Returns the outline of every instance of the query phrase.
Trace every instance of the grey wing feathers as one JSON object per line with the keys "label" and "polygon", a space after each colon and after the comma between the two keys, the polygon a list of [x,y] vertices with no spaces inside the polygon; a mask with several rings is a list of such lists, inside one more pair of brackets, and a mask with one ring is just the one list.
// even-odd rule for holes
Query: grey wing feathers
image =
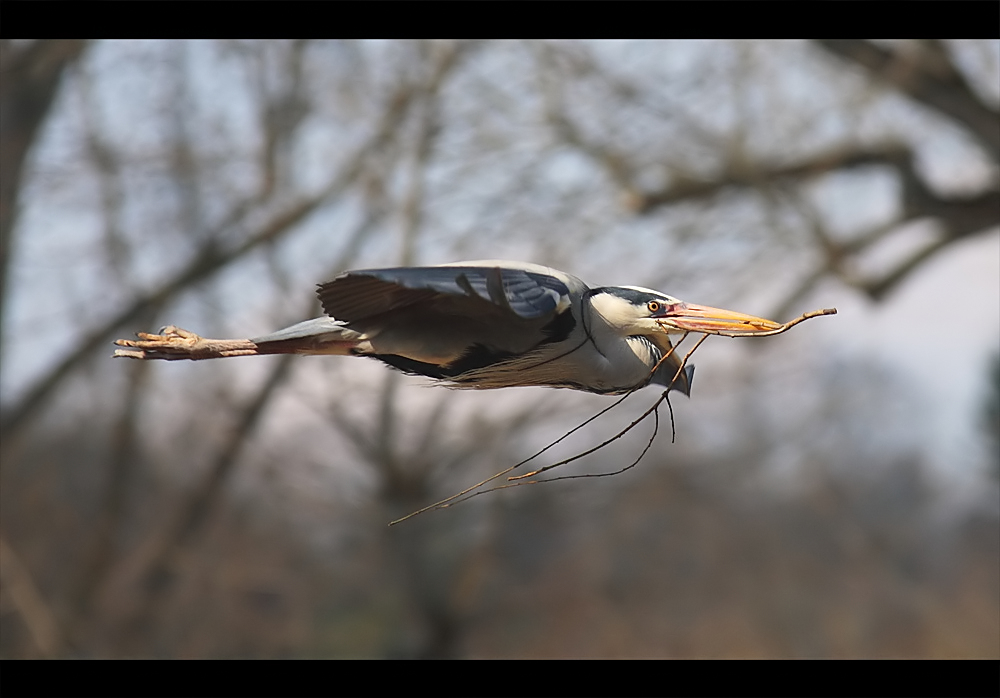
{"label": "grey wing feathers", "polygon": [[529,320],[545,317],[565,308],[568,302],[569,290],[565,282],[554,276],[533,271],[495,267],[440,266],[436,267],[411,267],[350,271],[319,287],[318,294],[326,313],[339,320],[353,322],[442,296],[473,299],[475,303],[485,302],[508,310],[518,317]]}

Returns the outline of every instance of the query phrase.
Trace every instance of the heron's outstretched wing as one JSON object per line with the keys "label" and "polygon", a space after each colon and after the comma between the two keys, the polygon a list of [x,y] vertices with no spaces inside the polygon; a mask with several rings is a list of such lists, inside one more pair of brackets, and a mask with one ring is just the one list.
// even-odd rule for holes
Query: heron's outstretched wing
{"label": "heron's outstretched wing", "polygon": [[585,285],[574,277],[535,265],[497,261],[493,267],[489,262],[423,267],[411,267],[349,271],[318,287],[318,294],[325,313],[370,337],[376,353],[398,355],[437,365],[453,363],[475,351],[493,358],[529,351],[543,342],[556,340],[572,329],[572,295]]}
{"label": "heron's outstretched wing", "polygon": [[332,281],[319,286],[318,294],[325,312],[332,317],[350,323],[384,313],[446,297],[455,305],[456,299],[468,299],[467,307],[470,313],[482,310],[483,300],[512,313],[517,317],[528,320],[549,316],[568,307],[570,290],[565,280],[550,274],[518,267],[444,266],[376,269],[345,272]]}

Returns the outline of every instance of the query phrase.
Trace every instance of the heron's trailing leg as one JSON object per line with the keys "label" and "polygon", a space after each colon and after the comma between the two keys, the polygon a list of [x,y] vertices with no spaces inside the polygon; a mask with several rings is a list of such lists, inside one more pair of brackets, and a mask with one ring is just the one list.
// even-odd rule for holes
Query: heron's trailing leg
{"label": "heron's trailing leg", "polygon": [[302,322],[266,335],[250,339],[209,339],[175,326],[164,327],[159,334],[137,333],[138,340],[115,340],[116,345],[129,348],[116,350],[114,356],[144,360],[156,359],[169,360],[196,360],[255,355],[294,354],[305,354],[346,355],[360,348],[370,349],[362,334],[329,317],[322,317]]}
{"label": "heron's trailing leg", "polygon": [[154,334],[142,332],[136,333],[137,340],[120,339],[115,341],[115,345],[129,348],[116,350],[113,356],[138,359],[194,360],[269,353],[283,353],[262,351],[260,347],[249,339],[212,339],[204,338],[192,332],[171,325],[163,328],[159,334]]}

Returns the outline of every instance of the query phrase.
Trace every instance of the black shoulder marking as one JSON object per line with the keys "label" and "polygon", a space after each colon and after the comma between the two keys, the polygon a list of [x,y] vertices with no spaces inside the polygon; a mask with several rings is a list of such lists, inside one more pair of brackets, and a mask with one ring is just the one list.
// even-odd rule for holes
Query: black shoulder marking
{"label": "black shoulder marking", "polygon": [[541,330],[546,337],[541,344],[558,343],[566,340],[575,328],[576,321],[571,310],[568,309],[559,314]]}

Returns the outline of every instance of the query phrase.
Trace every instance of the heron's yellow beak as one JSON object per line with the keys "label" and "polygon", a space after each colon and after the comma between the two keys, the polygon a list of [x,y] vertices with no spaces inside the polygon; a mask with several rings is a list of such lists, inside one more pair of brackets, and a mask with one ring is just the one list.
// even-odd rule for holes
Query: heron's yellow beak
{"label": "heron's yellow beak", "polygon": [[657,319],[664,329],[699,333],[714,334],[737,335],[771,331],[781,328],[781,324],[762,318],[723,309],[681,302],[668,307],[662,316]]}

